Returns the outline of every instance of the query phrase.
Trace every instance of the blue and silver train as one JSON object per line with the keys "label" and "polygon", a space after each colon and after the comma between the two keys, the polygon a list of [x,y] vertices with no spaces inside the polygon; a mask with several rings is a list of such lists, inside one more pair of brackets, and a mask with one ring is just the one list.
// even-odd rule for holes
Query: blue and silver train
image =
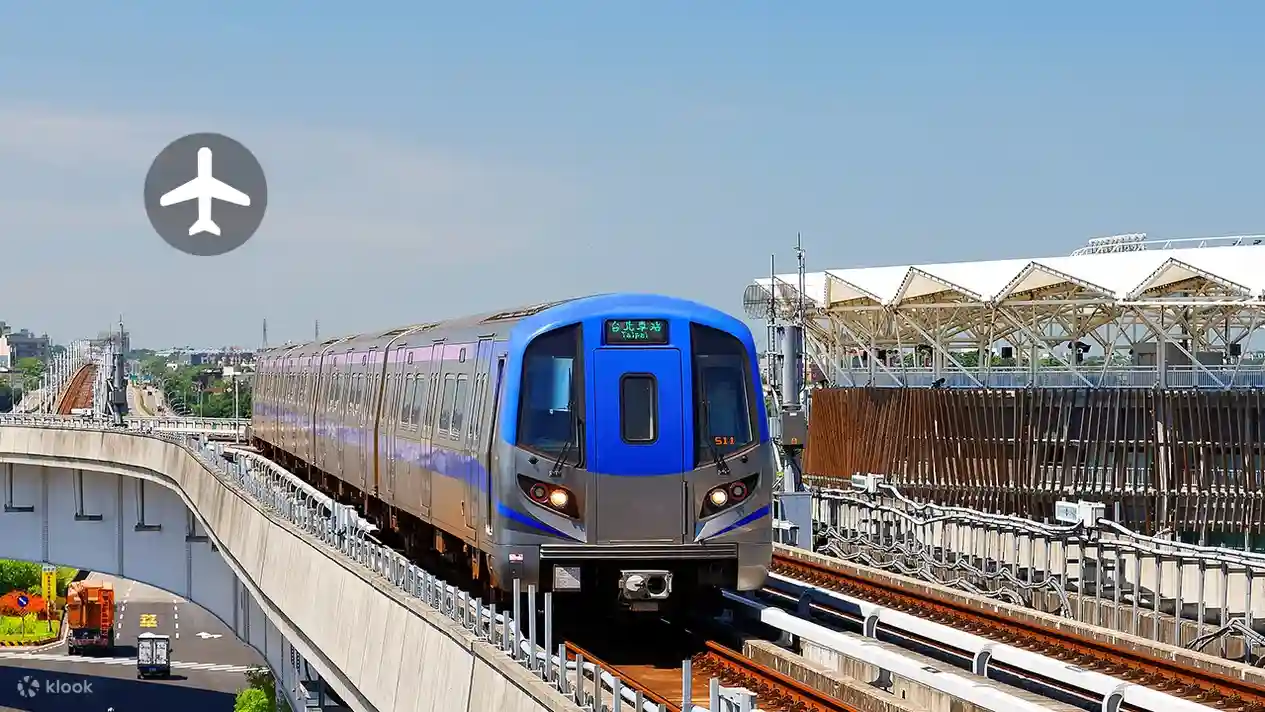
{"label": "blue and silver train", "polygon": [[442,555],[494,590],[505,591],[514,579],[557,593],[576,592],[582,600],[615,603],[633,610],[660,610],[690,603],[712,587],[757,590],[765,580],[772,550],[770,516],[774,466],[752,333],[741,321],[698,303],[655,295],[609,294],[267,350],[258,356],[251,431],[256,448],[297,470],[344,502],[354,503],[412,559]]}

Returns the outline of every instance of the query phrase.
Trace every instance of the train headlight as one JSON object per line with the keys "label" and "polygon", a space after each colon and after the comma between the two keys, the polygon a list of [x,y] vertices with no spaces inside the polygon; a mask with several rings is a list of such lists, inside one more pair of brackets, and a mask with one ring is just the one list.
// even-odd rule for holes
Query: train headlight
{"label": "train headlight", "polygon": [[559,488],[560,489],[554,489],[549,495],[549,503],[555,508],[560,510],[565,508],[569,501],[569,497],[566,491]]}
{"label": "train headlight", "polygon": [[531,502],[552,511],[573,519],[580,519],[580,513],[573,493],[563,487],[539,481],[525,475],[519,474],[518,479],[520,488]]}
{"label": "train headlight", "polygon": [[704,518],[719,514],[749,500],[755,492],[759,481],[759,474],[752,474],[744,478],[717,485],[708,490],[704,496],[702,506],[698,516]]}

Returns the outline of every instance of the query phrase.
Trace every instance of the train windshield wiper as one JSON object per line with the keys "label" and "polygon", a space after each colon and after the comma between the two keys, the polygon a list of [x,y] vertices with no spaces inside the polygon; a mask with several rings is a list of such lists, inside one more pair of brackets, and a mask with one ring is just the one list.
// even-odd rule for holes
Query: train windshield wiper
{"label": "train windshield wiper", "polygon": [[710,408],[710,401],[705,398],[703,402],[704,414],[704,428],[707,440],[714,463],[717,469],[718,474],[726,476],[730,474],[729,468],[715,443],[715,438],[711,431]]}
{"label": "train windshield wiper", "polygon": [[569,403],[568,408],[570,416],[570,430],[568,438],[565,442],[563,447],[550,471],[550,476],[555,478],[561,476],[565,464],[582,422],[578,415],[575,400],[573,396]]}

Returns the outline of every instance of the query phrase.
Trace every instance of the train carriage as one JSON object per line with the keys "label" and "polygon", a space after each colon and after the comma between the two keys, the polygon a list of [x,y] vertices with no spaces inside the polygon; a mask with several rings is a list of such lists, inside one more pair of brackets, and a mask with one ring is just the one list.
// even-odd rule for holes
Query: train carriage
{"label": "train carriage", "polygon": [[661,296],[618,294],[583,298],[267,351],[259,359],[252,435],[260,449],[289,464],[344,501],[355,503],[411,556],[435,553],[468,565],[473,575],[504,591],[515,578],[558,593],[573,592],[585,600],[610,600],[635,609],[658,609],[671,601],[686,604],[707,587],[757,589],[765,579],[771,552],[770,503],[774,472],[752,336],[742,322],[700,304]]}

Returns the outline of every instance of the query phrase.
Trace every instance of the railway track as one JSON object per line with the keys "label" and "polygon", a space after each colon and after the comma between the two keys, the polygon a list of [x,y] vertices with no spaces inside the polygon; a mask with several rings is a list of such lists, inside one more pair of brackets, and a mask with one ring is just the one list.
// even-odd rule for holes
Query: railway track
{"label": "railway track", "polygon": [[57,415],[70,415],[73,409],[80,408],[89,408],[93,406],[93,388],[96,371],[96,364],[87,364],[80,368],[72,377],[63,396],[57,402]]}
{"label": "railway track", "polygon": [[921,598],[896,586],[851,576],[821,564],[774,553],[772,571],[799,581],[923,617],[955,628],[1161,691],[1188,700],[1230,711],[1265,712],[1265,689],[1250,682],[1212,671],[1199,670],[1177,662],[1119,648],[1069,632],[1025,623],[1005,616],[943,601]]}
{"label": "railway track", "polygon": [[[701,649],[690,656],[691,702],[697,705],[710,706],[709,681],[717,677],[723,685],[744,688],[755,693],[758,709],[764,712],[859,712],[856,708],[758,663],[715,641],[699,642]],[[572,643],[566,643],[567,663],[575,663],[577,671],[583,670],[583,663],[590,663],[619,681],[617,687],[632,689],[637,696],[632,709],[642,712],[644,701],[670,712],[682,712],[685,692],[683,683],[684,669],[683,660],[674,664],[613,664]],[[599,683],[595,681],[595,675],[576,672],[585,680],[583,689],[592,697]],[[594,700],[609,706],[615,692],[607,688],[601,698]]]}

